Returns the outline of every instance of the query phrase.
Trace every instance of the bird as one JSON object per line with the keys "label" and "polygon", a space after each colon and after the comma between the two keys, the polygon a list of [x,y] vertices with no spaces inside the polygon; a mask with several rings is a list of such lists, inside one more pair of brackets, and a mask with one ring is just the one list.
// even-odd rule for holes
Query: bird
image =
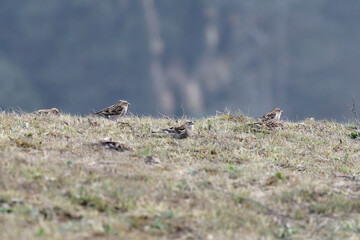
{"label": "bird", "polygon": [[95,145],[102,146],[106,148],[106,149],[113,150],[117,151],[122,152],[126,150],[128,150],[132,151],[133,149],[133,148],[123,143],[119,142],[112,141],[109,139],[104,139],[106,140],[101,140],[94,144]]}
{"label": "bird", "polygon": [[263,123],[268,122],[280,122],[280,118],[283,111],[279,108],[274,108],[274,109],[264,115],[257,120],[261,122]]}
{"label": "bird", "polygon": [[58,109],[56,108],[52,108],[50,109],[41,109],[34,112],[35,114],[44,115],[52,114],[56,115],[60,115],[60,113]]}
{"label": "bird", "polygon": [[103,109],[98,112],[94,113],[94,115],[96,115],[112,120],[116,120],[122,116],[124,116],[126,113],[129,105],[131,105],[130,103],[124,100],[120,100],[115,104],[113,105]]}
{"label": "bird", "polygon": [[167,129],[163,129],[159,131],[152,131],[152,133],[162,133],[171,136],[172,138],[179,139],[184,139],[190,136],[191,135],[194,128],[194,122],[190,120],[188,120],[180,126],[176,127],[172,127]]}
{"label": "bird", "polygon": [[283,111],[279,108],[274,108],[274,109],[264,115],[258,119],[258,122],[257,122],[249,124],[246,125],[250,127],[254,130],[259,129],[276,130],[283,127],[283,125],[280,121],[280,118]]}

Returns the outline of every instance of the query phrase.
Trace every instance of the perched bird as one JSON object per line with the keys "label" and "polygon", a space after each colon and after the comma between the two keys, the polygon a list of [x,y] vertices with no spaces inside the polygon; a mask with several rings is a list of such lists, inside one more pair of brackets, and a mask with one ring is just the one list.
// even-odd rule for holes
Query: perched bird
{"label": "perched bird", "polygon": [[280,121],[280,118],[283,111],[282,110],[278,108],[274,108],[273,110],[267,113],[258,119],[258,122],[247,124],[247,126],[249,126],[254,130],[259,129],[276,130],[283,127],[283,125]]}
{"label": "perched bird", "polygon": [[50,109],[42,109],[34,112],[35,114],[44,115],[52,114],[56,115],[60,115],[60,113],[58,109],[56,108],[52,108]]}
{"label": "perched bird", "polygon": [[274,108],[273,110],[267,113],[258,119],[259,121],[264,123],[265,122],[279,122],[280,120],[281,115],[283,111],[279,108]]}
{"label": "perched bird", "polygon": [[105,118],[112,120],[116,120],[120,117],[126,114],[128,107],[131,104],[124,100],[119,100],[117,103],[98,112],[94,113],[94,115],[98,115]]}
{"label": "perched bird", "polygon": [[185,123],[178,127],[172,127],[167,129],[163,129],[159,131],[154,131],[151,133],[161,133],[166,134],[176,139],[184,139],[190,136],[194,128],[194,122],[189,120],[185,122]]}
{"label": "perched bird", "polygon": [[94,144],[96,145],[105,147],[106,149],[113,150],[117,151],[122,152],[126,150],[134,150],[131,147],[123,143],[113,141],[105,139],[106,140],[101,140]]}

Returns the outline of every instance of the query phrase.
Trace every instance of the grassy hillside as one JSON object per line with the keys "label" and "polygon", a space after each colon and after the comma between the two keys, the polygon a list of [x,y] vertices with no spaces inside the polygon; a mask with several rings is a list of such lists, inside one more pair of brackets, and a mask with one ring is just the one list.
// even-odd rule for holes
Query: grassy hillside
{"label": "grassy hillside", "polygon": [[[99,118],[87,118],[67,115],[55,116],[40,116],[32,114],[16,114],[0,113],[0,239],[186,239],[257,239],[262,236],[266,239],[286,238],[295,239],[358,238],[360,231],[360,186],[359,182],[360,160],[360,142],[349,137],[351,126],[325,121],[284,122],[284,128],[277,131],[261,130],[254,132],[247,125],[254,121],[239,114],[216,116],[195,120],[195,133],[190,139],[178,140],[151,134],[151,131],[179,124],[173,119],[156,119],[148,117],[125,117],[118,123]],[[128,144],[134,151],[117,152],[92,144],[105,137]],[[159,160],[160,164],[145,162],[146,157],[151,155]]]}

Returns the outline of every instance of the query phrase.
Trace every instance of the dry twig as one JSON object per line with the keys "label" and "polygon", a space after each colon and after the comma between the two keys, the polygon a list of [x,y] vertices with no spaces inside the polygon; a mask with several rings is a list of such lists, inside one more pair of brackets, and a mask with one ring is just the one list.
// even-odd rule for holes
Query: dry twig
{"label": "dry twig", "polygon": [[358,125],[358,129],[360,130],[360,122],[359,118],[357,114],[355,103],[355,100],[353,96],[353,100],[352,107],[348,106],[350,111],[354,114],[356,120]]}

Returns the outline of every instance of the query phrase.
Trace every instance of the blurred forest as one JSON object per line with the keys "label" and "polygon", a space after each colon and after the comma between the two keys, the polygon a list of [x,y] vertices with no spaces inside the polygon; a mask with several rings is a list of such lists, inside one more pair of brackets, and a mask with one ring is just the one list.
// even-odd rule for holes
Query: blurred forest
{"label": "blurred forest", "polygon": [[154,115],[165,114],[187,115],[196,117],[209,115],[227,108],[233,111],[240,110],[246,114],[256,117],[276,106],[284,109],[284,116],[292,120],[298,120],[309,117],[335,119],[339,121],[349,120],[350,116],[347,106],[354,96],[360,107],[360,26],[360,0],[339,1],[335,0],[189,0],[174,1],[162,0],[40,0],[24,1],[0,0],[0,107],[5,110],[12,106],[28,111],[48,107],[56,107],[65,112],[84,114],[110,105],[123,98],[132,103],[130,111],[136,114]]}

